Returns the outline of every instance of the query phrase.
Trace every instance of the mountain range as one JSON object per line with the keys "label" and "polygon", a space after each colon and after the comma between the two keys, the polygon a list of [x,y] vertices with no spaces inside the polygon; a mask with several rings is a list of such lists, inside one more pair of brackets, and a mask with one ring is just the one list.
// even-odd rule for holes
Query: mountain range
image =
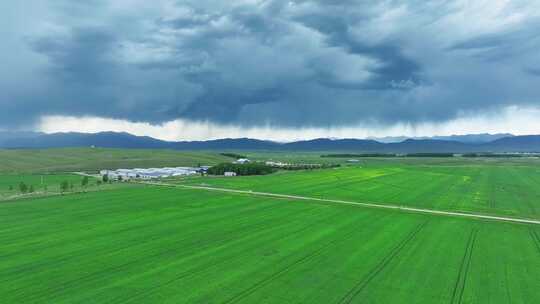
{"label": "mountain range", "polygon": [[401,141],[395,142],[382,142],[371,139],[332,139],[324,138],[284,143],[246,138],[209,140],[205,141],[165,141],[145,136],[136,136],[131,134],[114,132],[88,133],[58,133],[48,134],[36,132],[0,132],[0,148],[9,149],[24,149],[76,147],[134,148],[155,149],[200,150],[247,150],[302,151],[344,151],[367,152],[403,153],[472,152],[540,152],[540,135],[514,136],[510,134],[483,134],[457,135],[446,137],[418,138],[405,138]]}
{"label": "mountain range", "polygon": [[426,139],[456,141],[466,143],[485,143],[493,141],[502,138],[515,136],[513,134],[507,133],[500,133],[494,134],[482,133],[480,134],[452,135],[447,136],[417,137],[396,136],[378,137],[367,137],[370,139],[378,141],[382,143],[392,143],[401,142],[408,139],[415,139],[422,140]]}

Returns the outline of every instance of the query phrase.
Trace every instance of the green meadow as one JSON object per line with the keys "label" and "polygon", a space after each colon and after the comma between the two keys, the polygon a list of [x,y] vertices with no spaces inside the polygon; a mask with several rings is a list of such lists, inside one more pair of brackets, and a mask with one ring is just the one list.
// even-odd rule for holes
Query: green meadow
{"label": "green meadow", "polygon": [[133,168],[138,167],[146,168],[151,167],[182,166],[211,165],[232,159],[212,152],[190,152],[169,150],[131,149],[87,148],[60,148],[56,149],[0,150],[0,172],[9,173],[18,173],[68,172],[79,171],[97,171],[101,169]]}
{"label": "green meadow", "polygon": [[387,160],[377,159],[362,160],[359,165],[346,165],[340,168],[321,170],[285,172],[264,176],[250,176],[230,178],[220,177],[197,177],[181,180],[180,183],[285,194],[292,194],[320,198],[339,199],[352,201],[415,207],[441,210],[471,212],[540,219],[540,160],[471,160],[460,158],[451,159],[395,159]]}
{"label": "green meadow", "polygon": [[[20,191],[19,184],[24,183],[28,188],[32,187],[35,194],[41,194],[50,193],[52,194],[61,192],[61,183],[65,181],[70,185],[74,185],[72,190],[82,190],[82,183],[83,177],[79,175],[69,174],[5,174],[0,176],[0,199],[7,199],[14,196],[18,196],[22,194]],[[85,189],[96,187],[96,178],[89,178],[88,184]]]}
{"label": "green meadow", "polygon": [[540,227],[536,226],[432,216],[336,205],[161,187],[140,187],[10,202],[0,204],[0,245],[0,297],[3,303],[535,303],[540,302]]}
{"label": "green meadow", "polygon": [[[81,187],[82,176],[65,173],[45,174],[52,168],[97,168],[99,161],[74,162],[57,160],[54,164],[43,163],[28,173],[3,173],[0,177],[0,303],[496,303],[540,303],[540,225],[453,217],[312,201],[148,185],[119,183],[98,186],[92,177],[86,190]],[[186,185],[199,185],[365,202],[540,219],[540,166],[536,159],[394,159],[362,159],[359,165],[346,165],[334,169],[278,172],[270,175],[226,178],[220,177],[196,177],[171,180]],[[150,151],[128,151],[125,159],[115,150],[99,153],[114,153],[115,164],[125,166],[136,163],[137,152],[148,163],[156,164]],[[188,159],[183,151],[177,157],[188,164],[201,161],[220,161],[218,154],[200,154]],[[51,195],[16,196],[21,181]],[[63,195],[57,195],[64,180],[74,184],[76,189]],[[31,167],[9,161],[4,166],[22,172]],[[315,154],[296,157],[315,160]],[[27,159],[29,163],[40,163],[38,159]]]}

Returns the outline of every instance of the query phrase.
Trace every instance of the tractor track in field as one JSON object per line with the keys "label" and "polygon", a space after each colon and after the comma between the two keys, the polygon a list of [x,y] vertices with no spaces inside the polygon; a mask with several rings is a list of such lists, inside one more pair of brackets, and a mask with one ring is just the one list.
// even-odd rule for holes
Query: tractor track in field
{"label": "tractor track in field", "polygon": [[[61,287],[45,290],[50,295],[54,295],[63,291],[72,286],[74,286],[82,282],[94,279],[102,275],[102,274],[121,270],[132,265],[136,265],[142,261],[149,259],[157,259],[178,252],[179,248],[173,248],[147,256],[110,267],[102,269],[97,272],[91,273],[80,278],[63,283]],[[268,226],[268,222],[272,222],[272,220],[268,220],[261,224],[261,223],[253,225],[245,225],[232,229],[225,233],[226,237],[221,237],[214,239],[208,240],[205,242],[194,242],[182,248],[184,250],[187,248],[193,248],[202,249],[216,244],[216,242],[221,245],[226,244],[227,242],[235,239],[234,235],[235,232],[257,228],[254,230],[250,230],[252,233],[257,232],[263,233]],[[195,232],[180,239],[184,241],[192,238],[198,232]],[[127,245],[119,249],[124,251],[133,245]],[[274,227],[282,227],[283,225],[287,225],[287,221],[283,221],[282,225]]]}
{"label": "tractor track in field", "polygon": [[[147,256],[110,267],[104,268],[97,272],[91,273],[73,280],[63,283],[60,287],[49,289],[45,291],[51,298],[53,298],[65,290],[82,282],[90,281],[101,276],[106,273],[120,271],[132,265],[135,265],[149,258],[154,259],[158,259],[174,253],[180,251],[176,248],[174,249],[170,249]],[[183,248],[204,248],[205,244],[207,247],[211,241],[207,241],[206,243],[193,243],[188,246]],[[115,251],[123,251],[134,245],[128,245],[120,248]],[[224,238],[216,241],[221,241],[225,242],[230,239]],[[15,291],[19,291],[24,289],[14,290]]]}
{"label": "tractor track in field", "polygon": [[457,304],[462,303],[463,294],[466,284],[467,276],[469,271],[472,258],[472,255],[477,236],[478,230],[477,228],[473,228],[469,237],[464,255],[460,265],[458,276],[455,283],[450,303],[452,304],[456,303]]}
{"label": "tractor track in field", "polygon": [[[221,259],[218,261],[213,261],[186,271],[175,277],[163,283],[146,290],[136,293],[132,294],[129,298],[121,301],[124,303],[128,303],[142,296],[143,297],[149,294],[158,289],[172,284],[188,277],[194,276],[205,271],[208,271],[209,268],[215,267],[224,264],[233,260],[241,259],[242,257],[236,254],[232,254],[228,259]],[[286,237],[289,237],[300,234],[307,230],[311,229],[313,227],[310,225],[306,225],[296,230],[288,233]],[[331,214],[326,216],[321,219],[317,222],[325,222],[332,219],[336,214]],[[267,241],[271,241],[278,240],[284,238],[284,237],[280,235]]]}
{"label": "tractor track in field", "polygon": [[534,243],[535,244],[538,251],[540,254],[540,237],[536,231],[531,228],[529,228],[529,232],[532,239]]}
{"label": "tractor track in field", "polygon": [[[140,230],[144,230],[148,228],[149,223],[145,223],[127,227],[120,229],[114,231],[115,234],[129,233],[133,233]],[[47,249],[52,247],[56,247],[71,243],[73,242],[73,238],[52,243],[46,243],[40,246],[30,248],[34,251],[39,251]],[[186,215],[180,216],[173,215],[165,222],[161,222],[161,224],[165,223],[181,221],[182,220],[192,218],[200,214],[203,214],[207,211],[202,211]],[[0,259],[6,259],[18,255],[22,252],[24,252],[29,249],[22,249],[22,250],[8,254],[4,255],[0,255]],[[95,238],[95,239],[108,238],[111,236],[105,233]],[[211,220],[214,221],[221,220],[229,218],[227,216],[222,216]],[[246,209],[241,212],[244,213],[254,209]],[[129,223],[129,221],[125,221],[124,223]],[[267,209],[271,209],[268,206]]]}
{"label": "tractor track in field", "polygon": [[[240,209],[237,213],[233,214],[221,214],[221,216],[211,219],[215,221],[225,220],[229,219],[231,215],[236,216],[234,217],[247,215],[258,210],[262,211],[273,208],[273,206],[268,206],[263,208],[255,209],[252,207],[246,206],[246,208]],[[166,218],[167,222],[161,222],[161,224],[165,223],[176,222],[187,219],[191,219],[197,216],[205,214],[209,210],[206,210],[178,216],[179,215],[171,215],[170,217]],[[134,225],[117,230],[113,231],[116,234],[128,232],[134,232],[137,230],[142,230],[147,229],[148,225],[147,223],[140,224]],[[47,243],[43,245],[31,248],[33,250],[40,250],[49,248],[53,246],[57,246],[68,243],[74,240],[67,240],[59,241],[55,243]],[[95,238],[104,238],[109,237],[111,232],[109,231],[92,236]],[[9,254],[4,255],[0,255],[0,259],[6,259],[10,257],[15,256],[21,252],[14,252]],[[212,211],[220,209],[218,208],[212,209]],[[9,243],[9,241],[3,240],[1,241]],[[128,220],[123,223],[129,223],[129,220]],[[29,235],[29,237],[33,237],[35,235]],[[23,252],[28,249],[22,249]],[[88,227],[92,227],[90,224]]]}
{"label": "tractor track in field", "polygon": [[325,250],[338,243],[345,242],[355,234],[358,231],[354,229],[348,232],[343,238],[336,240],[330,241],[306,255],[298,259],[287,265],[278,271],[262,279],[254,284],[248,288],[238,293],[232,297],[221,303],[224,304],[237,303],[255,292],[266,285],[268,283],[291,271],[298,266],[306,263],[319,256],[325,252]]}
{"label": "tractor track in field", "polygon": [[338,302],[338,303],[342,304],[347,303],[351,303],[356,296],[374,279],[376,278],[378,274],[382,272],[387,265],[397,256],[402,249],[414,239],[415,239],[419,232],[423,230],[426,225],[427,225],[428,221],[418,225],[385,256],[365,277],[354,285]]}
{"label": "tractor track in field", "polygon": [[[78,251],[72,252],[71,251],[70,255],[64,255],[42,267],[49,267],[62,264],[67,261],[71,260],[80,253],[86,251],[86,247]],[[253,208],[247,208],[240,212],[236,214],[236,216],[241,215],[248,216],[254,212],[257,212],[272,209],[274,206],[267,206],[267,207],[255,209]],[[36,266],[32,264],[30,265],[25,265],[24,267],[20,267],[12,271],[21,272],[36,271]],[[139,225],[121,230],[121,232],[130,232],[148,227],[148,224]],[[203,224],[214,221],[227,219],[231,215],[226,215],[200,223],[198,224]],[[122,251],[134,246],[133,244],[129,244],[118,248],[116,251]],[[191,216],[185,216],[178,219],[171,218],[171,222],[180,219],[188,218]],[[106,251],[101,251],[95,252],[96,256],[98,254],[106,253]],[[10,274],[10,272],[0,272],[0,274],[5,275]],[[177,231],[177,228],[175,228],[170,230],[171,233]],[[156,232],[150,236],[153,236],[156,234],[161,234],[164,232]],[[6,281],[0,280],[0,283],[4,283]],[[183,238],[182,240],[189,239],[187,238]],[[191,234],[195,234],[198,232],[194,232]],[[105,235],[101,237],[105,237]]]}
{"label": "tractor track in field", "polygon": [[332,199],[328,199],[295,195],[272,193],[246,190],[242,190],[204,186],[196,186],[177,184],[172,184],[152,182],[133,182],[138,184],[178,188],[232,193],[285,199],[321,202],[364,207],[368,208],[387,209],[413,213],[458,217],[486,220],[540,225],[540,220],[512,217],[474,213],[468,213],[452,211],[446,211],[413,207],[409,207],[398,205],[367,202],[360,202]]}

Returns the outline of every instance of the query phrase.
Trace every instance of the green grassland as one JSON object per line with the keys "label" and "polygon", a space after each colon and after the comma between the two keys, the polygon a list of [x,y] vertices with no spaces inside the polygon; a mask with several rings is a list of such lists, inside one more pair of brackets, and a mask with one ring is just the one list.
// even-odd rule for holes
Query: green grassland
{"label": "green grassland", "polygon": [[245,156],[251,160],[258,161],[276,161],[294,163],[344,163],[349,158],[324,158],[320,156],[324,154],[329,154],[332,152],[300,152],[292,151],[288,152],[278,151],[238,151],[237,153],[241,154]]}
{"label": "green grassland", "polygon": [[324,170],[285,172],[264,176],[253,176],[229,178],[219,177],[199,177],[181,180],[181,183],[286,194],[302,195],[311,197],[336,199],[454,211],[475,212],[498,215],[503,215],[539,219],[540,215],[540,162],[536,160],[474,160],[473,159],[385,159],[364,160],[360,165]]}
{"label": "green grassland", "polygon": [[[391,303],[540,303],[540,226],[463,219],[299,201],[160,187],[141,187],[11,202],[0,204],[0,297],[3,303]],[[372,178],[379,173],[374,171],[365,177]]]}
{"label": "green grassland", "polygon": [[[83,177],[79,175],[69,174],[5,174],[0,176],[0,200],[20,195],[19,185],[21,182],[25,184],[29,187],[32,186],[36,194],[52,194],[61,192],[60,186],[63,181],[67,181],[69,185],[73,184],[73,190],[76,191],[83,189],[81,182],[82,182]],[[96,187],[96,178],[89,178],[88,185],[83,188],[87,190]]]}
{"label": "green grassland", "polygon": [[100,169],[109,169],[143,167],[188,166],[196,166],[197,164],[210,165],[232,160],[217,153],[205,152],[189,152],[169,150],[127,149],[81,148],[63,148],[61,149],[46,149],[40,150],[36,149],[16,150],[0,150],[0,172],[9,173],[30,173],[82,171],[96,171]]}
{"label": "green grassland", "polygon": [[[0,303],[496,303],[540,303],[540,225],[469,219],[326,203],[189,189],[118,183],[97,187],[93,178],[90,183],[95,190],[52,196],[10,198],[21,180],[41,192],[46,184],[49,193],[58,192],[63,179],[79,187],[83,177],[62,172],[108,168],[209,164],[230,160],[217,154],[167,151],[97,149],[24,150],[10,155],[0,166],[0,192]],[[390,158],[369,158],[356,165],[347,165],[344,158],[330,160],[344,163],[341,168],[309,171],[279,172],[271,175],[227,178],[219,177],[196,177],[171,180],[179,183],[405,206],[540,218],[540,163],[537,159]],[[286,154],[274,153],[273,160],[317,163],[317,154],[301,154],[288,158]],[[263,160],[269,153],[254,153],[248,157]],[[31,172],[57,172],[55,175]]]}

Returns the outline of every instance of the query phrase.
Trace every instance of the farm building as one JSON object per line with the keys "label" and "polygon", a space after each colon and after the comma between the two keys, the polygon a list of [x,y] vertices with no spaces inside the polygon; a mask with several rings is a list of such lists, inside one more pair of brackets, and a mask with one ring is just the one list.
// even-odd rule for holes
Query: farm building
{"label": "farm building", "polygon": [[266,161],[265,164],[272,167],[284,167],[289,166],[292,164],[280,162],[268,161]]}
{"label": "farm building", "polygon": [[224,176],[230,177],[235,176],[237,176],[237,173],[235,172],[224,172]]}
{"label": "farm building", "polygon": [[246,158],[239,158],[241,159],[237,159],[235,162],[235,163],[240,164],[245,164],[250,162],[250,160]]}
{"label": "farm building", "polygon": [[199,172],[202,173],[206,173],[211,166],[200,166],[199,168]]}
{"label": "farm building", "polygon": [[149,179],[164,178],[174,176],[184,176],[198,174],[199,172],[203,172],[206,170],[204,168],[186,167],[166,167],[164,168],[148,168],[144,169],[140,168],[130,169],[104,170],[99,171],[101,176],[108,175],[111,180],[120,179],[120,177],[124,180],[139,178],[142,179]]}

